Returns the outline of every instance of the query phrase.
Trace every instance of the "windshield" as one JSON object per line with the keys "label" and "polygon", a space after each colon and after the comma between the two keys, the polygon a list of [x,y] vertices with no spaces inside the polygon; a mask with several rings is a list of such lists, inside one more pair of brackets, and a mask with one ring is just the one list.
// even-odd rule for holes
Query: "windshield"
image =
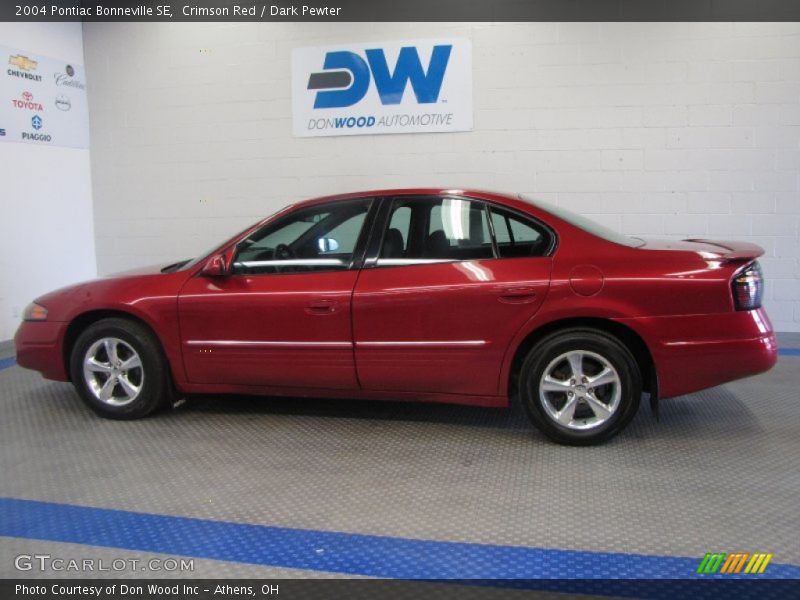
{"label": "windshield", "polygon": [[[226,242],[219,242],[214,246],[199,254],[194,258],[184,262],[178,263],[181,266],[174,267],[174,270],[182,269],[183,270],[190,269],[209,256],[213,252],[221,247]],[[251,229],[254,225],[251,225],[242,230],[234,237],[237,238],[243,235],[247,231]],[[287,209],[293,205],[290,205],[268,217],[267,219]]]}
{"label": "windshield", "polygon": [[[180,264],[175,270],[181,269],[184,270],[192,268],[202,260],[208,257],[213,252],[219,248],[225,242],[218,242],[218,243],[205,251],[199,254],[194,258]],[[251,226],[239,232],[235,237],[239,237],[253,226]]]}
{"label": "windshield", "polygon": [[567,222],[593,235],[614,243],[630,247],[641,247],[645,242],[641,239],[636,237],[623,235],[592,220],[563,208],[552,204],[535,199],[527,195],[522,194],[519,197],[526,202],[542,209]]}

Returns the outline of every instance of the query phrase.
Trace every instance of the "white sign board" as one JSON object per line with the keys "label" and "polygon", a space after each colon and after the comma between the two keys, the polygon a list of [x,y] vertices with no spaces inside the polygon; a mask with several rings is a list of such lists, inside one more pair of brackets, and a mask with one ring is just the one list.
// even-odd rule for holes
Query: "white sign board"
{"label": "white sign board", "polygon": [[300,137],[403,133],[467,131],[473,128],[471,42],[467,39],[445,39],[379,43],[364,43],[335,46],[295,48],[292,55],[292,106],[294,135]]}
{"label": "white sign board", "polygon": [[6,47],[0,45],[0,58],[3,70],[0,74],[0,141],[89,148],[89,124],[85,74],[83,66]]}

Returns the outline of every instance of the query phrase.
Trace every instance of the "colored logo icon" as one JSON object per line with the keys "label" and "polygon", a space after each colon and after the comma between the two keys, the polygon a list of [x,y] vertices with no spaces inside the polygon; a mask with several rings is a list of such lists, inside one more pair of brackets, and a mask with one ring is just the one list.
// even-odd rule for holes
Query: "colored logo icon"
{"label": "colored logo icon", "polygon": [[27,56],[19,55],[14,55],[9,57],[9,64],[18,68],[25,71],[31,71],[36,69],[38,65],[38,62],[28,58]]}
{"label": "colored logo icon", "polygon": [[21,109],[25,109],[33,111],[40,111],[44,110],[43,105],[39,102],[34,101],[34,95],[28,91],[26,91],[21,94],[21,99],[12,99],[12,105],[16,108]]}
{"label": "colored logo icon", "polygon": [[370,84],[373,79],[382,105],[400,104],[409,81],[417,103],[428,104],[437,102],[452,49],[452,45],[436,45],[433,49],[427,71],[423,66],[417,48],[412,46],[401,48],[395,67],[391,71],[383,49],[365,50],[366,60],[356,53],[347,51],[327,52],[322,71],[310,74],[307,86],[307,90],[317,90],[314,108],[338,108],[351,106],[359,102],[366,94]]}
{"label": "colored logo icon", "polygon": [[696,571],[699,574],[738,574],[742,573],[747,574],[760,574],[764,572],[767,566],[773,557],[772,553],[732,553],[728,554],[724,553],[707,553],[702,560]]}
{"label": "colored logo icon", "polygon": [[40,116],[38,115],[34,115],[31,120],[31,124],[34,129],[39,131],[42,127],[43,122]]}

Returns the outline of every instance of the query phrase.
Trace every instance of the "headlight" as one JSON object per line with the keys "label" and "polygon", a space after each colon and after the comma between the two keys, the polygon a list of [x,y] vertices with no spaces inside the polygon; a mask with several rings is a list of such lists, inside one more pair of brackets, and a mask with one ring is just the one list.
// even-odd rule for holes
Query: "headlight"
{"label": "headlight", "polygon": [[48,311],[45,307],[37,304],[35,302],[28,305],[25,309],[23,315],[23,320],[28,321],[44,321],[47,319]]}

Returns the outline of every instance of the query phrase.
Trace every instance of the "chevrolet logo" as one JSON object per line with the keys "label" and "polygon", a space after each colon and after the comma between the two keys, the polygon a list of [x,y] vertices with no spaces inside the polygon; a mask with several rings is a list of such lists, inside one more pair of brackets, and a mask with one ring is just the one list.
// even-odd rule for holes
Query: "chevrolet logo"
{"label": "chevrolet logo", "polygon": [[8,64],[15,66],[22,70],[27,71],[31,71],[36,69],[38,65],[38,62],[30,59],[26,56],[20,55],[9,56]]}

